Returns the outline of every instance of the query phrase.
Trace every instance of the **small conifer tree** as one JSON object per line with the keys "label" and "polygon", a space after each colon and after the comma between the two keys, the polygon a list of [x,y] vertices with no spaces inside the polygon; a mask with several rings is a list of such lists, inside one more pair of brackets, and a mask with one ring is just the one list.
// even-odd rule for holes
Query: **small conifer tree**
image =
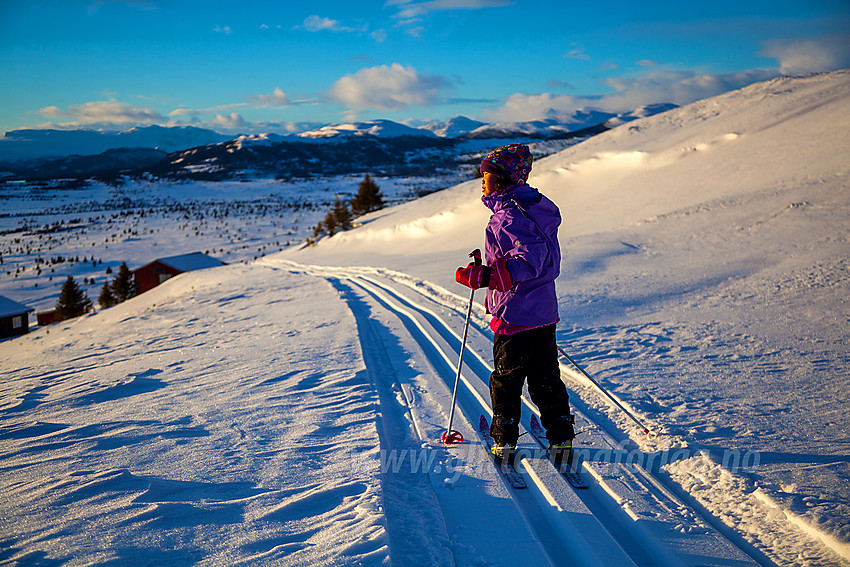
{"label": "small conifer tree", "polygon": [[89,312],[92,307],[92,303],[88,297],[75,281],[72,276],[68,276],[61,289],[60,294],[55,307],[55,314],[59,320],[63,320],[79,316]]}
{"label": "small conifer tree", "polygon": [[107,280],[102,286],[98,300],[99,305],[104,308],[113,306],[118,303],[112,291],[112,287]]}
{"label": "small conifer tree", "polygon": [[351,202],[351,209],[354,216],[359,216],[384,208],[383,197],[378,186],[367,173],[359,185],[358,192]]}
{"label": "small conifer tree", "polygon": [[352,214],[347,203],[337,198],[334,203],[331,211],[336,223],[341,230],[349,230],[352,225]]}
{"label": "small conifer tree", "polygon": [[133,275],[130,271],[125,261],[120,267],[117,275],[112,284],[112,293],[117,303],[125,301],[136,295],[135,283]]}
{"label": "small conifer tree", "polygon": [[333,236],[337,230],[339,228],[335,217],[333,211],[329,211],[326,216],[323,222],[323,225],[328,236]]}

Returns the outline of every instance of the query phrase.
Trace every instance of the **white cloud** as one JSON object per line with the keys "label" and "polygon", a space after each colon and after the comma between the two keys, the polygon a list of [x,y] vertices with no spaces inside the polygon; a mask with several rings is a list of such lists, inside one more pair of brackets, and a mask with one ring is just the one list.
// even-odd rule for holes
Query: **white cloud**
{"label": "white cloud", "polygon": [[776,59],[780,65],[780,73],[789,75],[833,70],[850,65],[850,34],[790,40],[776,40],[765,42],[765,46],[759,55]]}
{"label": "white cloud", "polygon": [[165,121],[165,117],[149,108],[145,107],[134,107],[128,104],[115,101],[95,101],[76,105],[72,105],[63,110],[56,106],[48,106],[36,111],[49,119],[63,121],[61,125],[68,126],[97,125],[109,124],[154,123]]}
{"label": "white cloud", "polygon": [[507,98],[501,106],[485,109],[482,114],[482,119],[490,121],[526,121],[569,115],[577,110],[592,108],[610,112],[621,112],[634,110],[648,104],[667,102],[682,105],[749,85],[758,81],[774,78],[777,74],[775,70],[763,69],[754,69],[737,73],[725,74],[700,74],[689,71],[653,71],[633,77],[620,77],[608,79],[602,82],[612,89],[613,93],[594,96],[583,96],[555,95],[550,93],[534,94],[516,93]]}
{"label": "white cloud", "polygon": [[502,106],[483,110],[482,117],[485,121],[500,122],[513,122],[537,120],[561,113],[567,114],[583,106],[581,99],[567,95],[554,95],[550,93],[534,94],[528,94],[516,93],[507,98]]}
{"label": "white cloud", "polygon": [[248,126],[248,123],[244,120],[242,116],[234,112],[228,115],[216,115],[214,123],[219,126],[226,129],[239,129]]}
{"label": "white cloud", "polygon": [[218,33],[222,33],[226,35],[232,34],[232,30],[230,26],[222,26],[216,25],[213,29],[214,32]]}
{"label": "white cloud", "polygon": [[326,31],[339,32],[366,32],[369,28],[363,24],[363,26],[353,27],[342,25],[339,21],[316,15],[311,15],[306,18],[300,26],[295,26],[294,29],[303,29],[310,32]]}
{"label": "white cloud", "polygon": [[305,19],[302,25],[303,29],[308,31],[333,30],[341,28],[338,21],[327,18],[323,18],[316,15],[311,15]]}
{"label": "white cloud", "polygon": [[273,91],[271,95],[257,95],[251,98],[252,102],[260,106],[290,106],[292,103],[284,91],[277,86]]}
{"label": "white cloud", "polygon": [[211,107],[198,109],[194,108],[178,108],[168,113],[168,117],[193,116],[223,112],[246,106],[249,103],[233,103],[229,104],[224,104]]}
{"label": "white cloud", "polygon": [[774,78],[777,74],[775,70],[765,69],[751,69],[735,73],[718,74],[696,73],[692,71],[674,71],[664,70],[652,71],[636,77],[620,77],[608,79],[602,82],[612,88],[616,93],[602,96],[594,105],[600,109],[612,111],[631,110],[647,104],[665,102],[670,102],[680,105],[686,104],[746,86],[755,82]]}
{"label": "white cloud", "polygon": [[370,35],[376,43],[382,43],[388,38],[387,33],[384,29],[374,30]]}
{"label": "white cloud", "polygon": [[356,74],[344,76],[335,82],[329,93],[331,98],[354,109],[400,110],[412,105],[427,106],[436,104],[440,97],[440,90],[452,86],[444,77],[421,75],[412,67],[406,67],[394,62],[391,66],[385,65],[361,69]]}
{"label": "white cloud", "polygon": [[590,56],[586,55],[581,49],[575,48],[564,54],[563,58],[570,59],[585,60],[585,61],[590,59]]}
{"label": "white cloud", "polygon": [[389,2],[388,5],[395,5],[400,7],[396,17],[403,19],[408,19],[417,18],[432,11],[465,10],[473,10],[494,7],[500,7],[514,4],[514,2],[507,0],[433,0],[422,2],[412,2],[409,0],[398,0]]}
{"label": "white cloud", "polygon": [[409,28],[404,32],[414,38],[420,38],[425,29],[423,26],[414,26]]}

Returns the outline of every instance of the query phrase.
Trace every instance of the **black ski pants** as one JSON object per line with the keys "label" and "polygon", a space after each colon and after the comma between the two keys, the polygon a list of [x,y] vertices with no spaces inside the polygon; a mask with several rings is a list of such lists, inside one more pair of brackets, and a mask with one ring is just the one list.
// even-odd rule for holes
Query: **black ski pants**
{"label": "black ski pants", "polygon": [[557,347],[555,337],[556,325],[552,325],[523,331],[510,335],[495,334],[494,339],[494,370],[489,381],[492,408],[494,415],[491,427],[491,435],[497,443],[515,444],[518,438],[518,429],[521,411],[521,394],[526,379],[531,400],[540,410],[541,422],[551,443],[559,443],[574,437],[569,407],[569,399],[566,387],[560,378]]}

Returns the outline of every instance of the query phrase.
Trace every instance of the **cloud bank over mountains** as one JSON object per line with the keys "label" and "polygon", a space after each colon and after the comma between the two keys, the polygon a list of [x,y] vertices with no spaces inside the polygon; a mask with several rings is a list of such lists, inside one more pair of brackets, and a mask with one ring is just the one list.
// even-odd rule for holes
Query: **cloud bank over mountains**
{"label": "cloud bank over mountains", "polygon": [[[605,45],[574,37],[576,29],[591,25],[579,23],[578,7],[569,14],[578,21],[558,23],[551,37],[556,49],[544,51],[543,43],[526,43],[546,27],[539,19],[563,8],[550,6],[543,15],[538,7],[518,10],[519,3],[505,0],[388,0],[380,8],[312,14],[304,10],[287,24],[275,23],[268,16],[276,12],[258,9],[250,30],[232,14],[212,20],[204,32],[222,42],[235,42],[250,36],[248,44],[217,43],[211,60],[226,59],[230,50],[243,49],[253,55],[280,41],[306,59],[313,56],[305,45],[323,45],[335,58],[294,70],[275,61],[249,80],[221,81],[228,87],[192,97],[108,87],[94,91],[111,95],[86,101],[83,89],[76,102],[61,91],[41,92],[40,104],[25,110],[26,120],[42,120],[26,127],[23,121],[13,127],[64,129],[110,129],[149,125],[202,127],[229,133],[291,133],[334,122],[386,118],[410,124],[421,124],[463,114],[489,123],[555,119],[586,110],[620,113],[660,102],[682,105],[779,76],[823,72],[850,66],[850,33],[841,30],[847,14],[839,14],[832,25],[809,25],[818,18],[788,20],[785,25],[801,35],[791,36],[777,23],[775,36],[762,33],[747,46],[747,63],[737,69],[719,36],[744,29],[748,21],[769,22],[752,16],[680,19],[652,16],[641,22],[642,32],[652,39],[708,32],[702,49],[707,49],[705,63],[677,60],[681,54],[669,45],[635,48],[632,42],[619,58],[610,57]],[[100,1],[91,2],[88,17],[91,23],[120,9],[131,9],[140,21],[152,13],[167,20],[173,7],[147,0]],[[504,18],[533,17],[533,31],[512,45],[512,34],[489,27],[483,22],[503,21],[509,30],[516,22]],[[524,59],[535,62],[547,74],[536,83],[515,76]],[[612,7],[612,23],[594,29],[614,29],[622,20]],[[499,41],[477,43],[490,35]],[[433,58],[412,55],[433,52]],[[358,51],[340,51],[353,45]],[[496,52],[481,49],[495,45]],[[415,51],[396,51],[401,46]]]}

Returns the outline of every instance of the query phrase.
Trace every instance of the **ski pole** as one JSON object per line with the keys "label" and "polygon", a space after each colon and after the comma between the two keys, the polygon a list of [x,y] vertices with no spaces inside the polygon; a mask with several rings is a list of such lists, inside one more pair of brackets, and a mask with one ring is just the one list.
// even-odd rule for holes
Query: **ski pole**
{"label": "ski pole", "polygon": [[598,382],[593,378],[581,367],[559,346],[557,346],[558,351],[585,377],[589,380],[616,405],[620,409],[639,426],[640,426],[646,436],[651,439],[657,437],[657,433],[651,430],[645,426],[630,412],[617,400]]}
{"label": "ski pole", "polygon": [[[461,374],[463,357],[465,349],[474,296],[475,289],[472,289],[470,295],[466,316],[456,375],[453,392],[451,408],[447,430],[442,434],[442,440],[444,444],[463,443],[463,437],[461,433],[452,429],[454,412],[455,411],[458,388]],[[482,265],[481,254],[479,249],[475,249],[468,256],[474,258],[475,266]]]}

